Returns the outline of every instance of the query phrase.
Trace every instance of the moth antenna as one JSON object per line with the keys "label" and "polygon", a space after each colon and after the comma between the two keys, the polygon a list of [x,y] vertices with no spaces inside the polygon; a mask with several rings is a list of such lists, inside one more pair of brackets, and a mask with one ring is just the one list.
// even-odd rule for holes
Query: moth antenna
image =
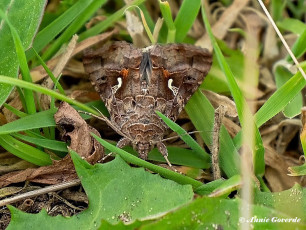
{"label": "moth antenna", "polygon": [[189,134],[199,133],[203,131],[193,131],[191,132],[187,132],[184,134],[171,137],[167,138],[161,140],[162,142],[170,140],[175,139],[179,137],[181,137],[188,134],[191,135]]}

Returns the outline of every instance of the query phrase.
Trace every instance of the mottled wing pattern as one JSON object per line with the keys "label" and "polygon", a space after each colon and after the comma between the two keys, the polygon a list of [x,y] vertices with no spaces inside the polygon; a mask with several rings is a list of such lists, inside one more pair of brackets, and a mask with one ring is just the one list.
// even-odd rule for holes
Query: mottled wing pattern
{"label": "mottled wing pattern", "polygon": [[[167,79],[167,85],[168,90],[166,95],[170,95],[166,100],[169,100],[166,106],[170,108],[166,110],[165,115],[174,121],[178,118],[177,117],[186,104],[189,99],[203,81],[210,69],[212,62],[212,56],[207,49],[205,49],[191,45],[183,44],[168,44],[166,45],[156,45],[151,49],[150,54],[154,73],[155,70],[160,72],[160,69],[163,69],[163,73],[164,79]],[[171,90],[173,94],[173,100],[171,97]],[[160,73],[156,74],[160,76]]]}
{"label": "mottled wing pattern", "polygon": [[[117,78],[128,79],[128,75],[134,74],[138,75],[139,70],[139,66],[142,58],[142,53],[141,49],[137,49],[131,44],[124,42],[115,42],[111,44],[103,46],[102,48],[95,50],[86,50],[84,54],[83,60],[85,71],[89,74],[91,82],[93,83],[96,90],[101,96],[102,100],[105,102],[112,97],[112,88],[120,83]],[[132,94],[134,89],[132,89],[131,83],[127,86],[123,86],[120,88],[125,88],[128,93]],[[121,100],[122,96],[118,95]]]}
{"label": "mottled wing pattern", "polygon": [[129,104],[134,96],[140,94],[139,71],[139,66],[142,59],[142,50],[135,48],[132,44],[125,42],[114,42],[113,44],[106,45],[99,49],[95,50],[87,50],[84,54],[83,61],[85,70],[88,74],[92,83],[111,114],[112,118],[116,123],[116,118],[120,117],[123,123],[127,115],[125,108],[126,106],[121,105],[125,100],[125,104]]}

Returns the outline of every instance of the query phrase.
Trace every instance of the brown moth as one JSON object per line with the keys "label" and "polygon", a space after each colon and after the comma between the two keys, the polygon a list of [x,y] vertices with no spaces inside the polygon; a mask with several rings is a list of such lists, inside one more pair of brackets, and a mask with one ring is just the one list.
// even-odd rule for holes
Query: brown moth
{"label": "brown moth", "polygon": [[168,154],[166,147],[162,142],[163,137],[168,127],[154,111],[159,111],[172,120],[175,121],[191,96],[203,81],[211,66],[212,62],[212,55],[205,49],[191,45],[183,44],[179,44],[153,45],[143,49],[134,47],[133,45],[126,42],[115,42],[96,50],[87,50],[84,55],[83,61],[85,70],[89,75],[90,79],[96,90],[105,104],[110,114],[110,119],[107,123],[111,125],[114,130],[124,137],[118,142],[117,146],[121,148],[127,145],[132,145],[142,159],[147,159],[148,153],[156,146],[165,159],[169,162],[167,158]]}

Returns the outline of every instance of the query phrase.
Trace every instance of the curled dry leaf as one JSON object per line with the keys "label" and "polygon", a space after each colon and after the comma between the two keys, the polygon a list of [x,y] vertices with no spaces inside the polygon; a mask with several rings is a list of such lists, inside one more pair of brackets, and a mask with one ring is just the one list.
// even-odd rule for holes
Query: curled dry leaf
{"label": "curled dry leaf", "polygon": [[90,134],[91,132],[99,136],[100,136],[97,130],[88,125],[82,118],[75,109],[65,102],[61,102],[58,112],[54,115],[55,122],[59,127],[62,137],[65,141],[70,141],[70,148],[78,153],[81,157],[86,159],[90,163],[95,163],[103,157],[103,148]]}
{"label": "curled dry leaf", "polygon": [[[62,102],[57,113],[54,115],[56,123],[61,127],[61,133],[63,138],[70,141],[70,148],[75,151],[84,159],[93,164],[102,158],[104,153],[104,148],[89,134],[92,132],[99,136],[100,136],[98,132],[84,121],[75,109],[65,102]],[[9,173],[0,177],[0,188],[8,185],[12,183],[16,183],[25,181],[29,181],[46,184],[55,184],[76,179],[77,177],[70,155],[69,154],[61,160],[57,161],[54,161],[52,165],[35,168],[29,168],[25,170]]]}
{"label": "curled dry leaf", "polygon": [[296,183],[300,183],[300,177],[290,177],[288,174],[288,170],[287,170],[289,166],[295,165],[295,166],[299,164],[298,162],[299,161],[294,158],[289,156],[285,156],[277,153],[272,147],[266,146],[265,149],[265,160],[266,166],[265,177],[268,183],[268,184],[273,192],[278,192],[289,189],[290,188]]}

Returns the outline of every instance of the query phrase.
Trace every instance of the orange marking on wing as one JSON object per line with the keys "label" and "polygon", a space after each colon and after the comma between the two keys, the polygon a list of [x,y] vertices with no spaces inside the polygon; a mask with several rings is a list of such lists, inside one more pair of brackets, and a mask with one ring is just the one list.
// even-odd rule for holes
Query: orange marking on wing
{"label": "orange marking on wing", "polygon": [[165,78],[169,78],[170,74],[168,71],[168,70],[163,69],[163,74]]}
{"label": "orange marking on wing", "polygon": [[121,70],[120,74],[124,77],[122,78],[127,78],[128,74],[129,71],[127,69],[123,69],[124,70]]}

